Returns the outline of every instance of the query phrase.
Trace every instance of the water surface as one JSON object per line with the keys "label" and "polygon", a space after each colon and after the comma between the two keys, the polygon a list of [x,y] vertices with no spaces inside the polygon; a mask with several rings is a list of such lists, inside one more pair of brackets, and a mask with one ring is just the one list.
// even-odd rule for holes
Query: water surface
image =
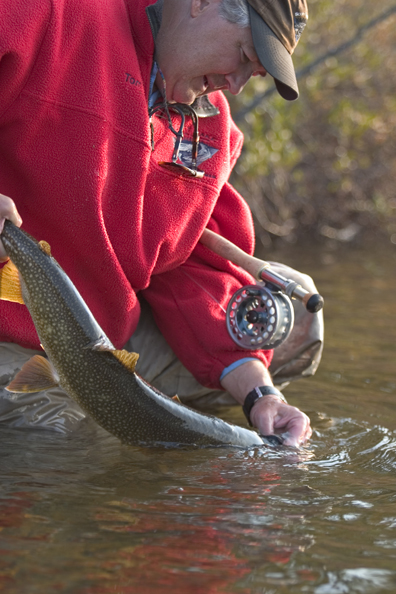
{"label": "water surface", "polygon": [[[89,424],[73,435],[66,436],[42,431],[0,429],[0,591],[9,594],[51,593],[94,594],[222,594],[327,594],[395,592],[396,588],[396,409],[395,251],[304,254],[286,254],[283,261],[313,275],[325,300],[326,343],[322,363],[315,377],[294,383],[285,390],[286,398],[309,414],[315,431],[309,444],[299,451],[264,449],[147,449],[122,446],[115,438]],[[243,416],[238,409],[222,409],[222,418],[245,425]]]}

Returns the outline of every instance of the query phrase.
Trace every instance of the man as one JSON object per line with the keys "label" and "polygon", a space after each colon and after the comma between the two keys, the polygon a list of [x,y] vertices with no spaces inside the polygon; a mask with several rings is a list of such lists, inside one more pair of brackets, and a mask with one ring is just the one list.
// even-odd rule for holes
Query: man
{"label": "man", "polygon": [[[250,276],[198,243],[205,226],[211,228],[252,254],[254,243],[253,226],[248,206],[227,181],[241,148],[242,138],[231,119],[221,88],[237,95],[252,75],[273,76],[280,95],[289,100],[299,96],[291,56],[307,17],[306,0],[249,0],[249,5],[240,0],[121,0],[105,0],[15,0],[0,9],[0,226],[7,217],[37,238],[48,241],[57,260],[74,281],[101,326],[118,348],[124,345],[137,328],[141,308],[137,294],[149,303],[158,327],[179,360],[200,385],[212,390],[225,389],[243,406],[250,422],[264,434],[285,432],[286,444],[298,446],[311,436],[308,416],[286,403],[281,393],[274,387],[268,370],[272,351],[241,351],[227,334],[224,313],[229,299],[238,288],[253,281]],[[0,357],[13,371],[40,343],[26,309],[15,304],[0,302]],[[15,398],[6,405],[3,420],[16,419]]]}

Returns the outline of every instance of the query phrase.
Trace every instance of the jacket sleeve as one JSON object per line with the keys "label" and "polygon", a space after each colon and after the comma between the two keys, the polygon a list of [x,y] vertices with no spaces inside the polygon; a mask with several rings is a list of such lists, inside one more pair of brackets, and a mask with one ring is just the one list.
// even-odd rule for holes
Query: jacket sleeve
{"label": "jacket sleeve", "polygon": [[[226,325],[226,310],[230,297],[242,286],[254,283],[254,279],[247,273],[214,253],[203,245],[198,243],[190,257],[183,265],[169,272],[153,276],[150,285],[144,292],[144,296],[150,304],[160,330],[171,347],[180,360],[202,385],[213,388],[221,388],[219,379],[224,369],[240,359],[250,357],[259,359],[268,367],[272,357],[272,351],[251,351],[239,348],[230,337]],[[253,224],[248,206],[239,194],[229,184],[225,184],[221,192],[215,209],[208,225],[210,229],[222,235],[249,253],[253,253],[254,241]]]}
{"label": "jacket sleeve", "polygon": [[[23,90],[32,72],[51,17],[51,0],[5,0],[0,2],[0,127],[6,122],[5,114]],[[2,340],[12,340],[29,348],[40,348],[40,342],[27,308],[18,304],[2,301],[0,331]],[[3,141],[0,152],[5,154],[5,163],[12,167],[14,163],[8,158],[7,147]],[[0,192],[10,193],[4,189],[4,180],[0,174]],[[14,134],[20,134],[17,130]]]}
{"label": "jacket sleeve", "polygon": [[8,0],[0,3],[0,117],[19,95],[31,73],[49,22],[51,14],[51,0],[43,0],[39,2],[35,0]]}

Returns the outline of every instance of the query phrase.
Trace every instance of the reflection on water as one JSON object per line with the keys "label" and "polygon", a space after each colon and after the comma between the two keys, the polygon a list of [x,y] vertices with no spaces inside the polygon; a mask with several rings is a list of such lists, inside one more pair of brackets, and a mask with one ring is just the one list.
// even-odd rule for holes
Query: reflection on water
{"label": "reflection on water", "polygon": [[[180,594],[282,594],[290,593],[327,594],[395,592],[396,588],[396,439],[395,304],[394,258],[362,254],[345,255],[341,261],[314,268],[309,262],[304,269],[312,274],[326,300],[326,343],[323,362],[316,376],[287,387],[286,396],[310,414],[315,433],[309,445],[298,452],[286,449],[240,450],[224,448],[209,450],[130,448],[121,445],[112,437],[90,425],[73,436],[0,428],[1,473],[0,502],[0,593],[143,594],[165,593]],[[244,424],[243,416],[237,408],[220,411],[225,419]]]}

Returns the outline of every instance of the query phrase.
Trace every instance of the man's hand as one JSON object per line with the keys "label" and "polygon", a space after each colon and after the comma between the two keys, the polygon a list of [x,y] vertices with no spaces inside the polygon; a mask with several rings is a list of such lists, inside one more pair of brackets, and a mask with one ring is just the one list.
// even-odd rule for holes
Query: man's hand
{"label": "man's hand", "polygon": [[[0,193],[0,233],[2,232],[5,218],[11,221],[17,226],[20,227],[22,224],[22,220],[16,208],[15,204],[12,199]],[[0,240],[0,262],[7,261],[8,257]]]}
{"label": "man's hand", "polygon": [[259,431],[262,435],[281,434],[285,437],[284,445],[298,447],[311,437],[312,432],[309,417],[298,409],[283,402],[275,395],[266,395],[256,401],[250,413],[251,422]]}
{"label": "man's hand", "polygon": [[[259,431],[262,435],[281,434],[285,437],[284,445],[298,447],[311,437],[312,432],[309,418],[298,409],[283,402],[278,396],[270,394],[259,398],[254,404],[250,414],[251,422]],[[259,359],[242,364],[226,375],[220,383],[242,406],[248,393],[255,388],[261,386],[273,386],[269,372]]]}

